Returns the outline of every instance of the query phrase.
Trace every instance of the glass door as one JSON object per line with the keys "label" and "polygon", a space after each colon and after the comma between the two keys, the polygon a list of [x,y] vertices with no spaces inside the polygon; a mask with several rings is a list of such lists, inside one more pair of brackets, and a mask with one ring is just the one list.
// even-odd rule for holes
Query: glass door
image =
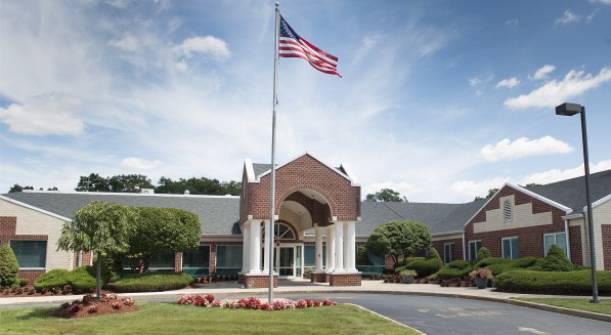
{"label": "glass door", "polygon": [[278,254],[279,262],[279,266],[277,271],[280,277],[291,277],[295,276],[295,247],[293,246],[288,247],[280,246]]}

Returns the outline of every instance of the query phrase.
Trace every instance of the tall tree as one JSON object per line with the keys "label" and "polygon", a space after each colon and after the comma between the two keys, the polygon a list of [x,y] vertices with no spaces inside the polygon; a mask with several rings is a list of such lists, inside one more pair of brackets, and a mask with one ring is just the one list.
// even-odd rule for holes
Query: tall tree
{"label": "tall tree", "polygon": [[113,192],[139,193],[141,189],[146,188],[154,188],[149,178],[143,175],[137,174],[130,174],[128,175],[118,175],[108,178],[108,182],[111,190]]}
{"label": "tall tree", "polygon": [[368,250],[375,255],[382,256],[387,255],[392,257],[396,267],[401,257],[422,256],[426,254],[431,244],[431,234],[427,226],[419,222],[413,221],[391,221],[381,225],[374,229],[366,244]]}
{"label": "tall tree", "polygon": [[96,285],[96,298],[100,299],[100,292],[102,284],[101,275],[101,265],[104,259],[112,255],[120,254],[126,252],[129,248],[129,238],[135,229],[138,216],[137,211],[129,207],[113,204],[106,202],[94,201],[76,212],[74,220],[64,224],[60,238],[58,242],[58,248],[62,250],[73,251],[78,251],[82,250],[95,252],[97,266]]}
{"label": "tall tree", "polygon": [[495,195],[497,191],[498,192],[499,189],[497,188],[493,188],[488,190],[488,194],[484,197],[476,196],[473,201],[486,200],[490,198]]}
{"label": "tall tree", "polygon": [[405,196],[401,196],[399,192],[389,188],[382,188],[381,190],[375,193],[371,194],[367,194],[366,199],[367,201],[378,202],[409,202]]}
{"label": "tall tree", "polygon": [[211,179],[203,177],[199,178],[191,178],[187,179],[181,178],[175,181],[170,178],[161,177],[155,191],[157,193],[169,193],[178,194],[183,193],[188,190],[192,194],[202,194],[223,195],[228,194],[235,195],[239,195],[241,190],[241,185],[238,181],[221,182],[216,179]]}
{"label": "tall tree", "polygon": [[77,186],[75,190],[82,192],[110,192],[110,186],[108,178],[105,178],[96,173],[92,173],[88,176],[81,176]]}

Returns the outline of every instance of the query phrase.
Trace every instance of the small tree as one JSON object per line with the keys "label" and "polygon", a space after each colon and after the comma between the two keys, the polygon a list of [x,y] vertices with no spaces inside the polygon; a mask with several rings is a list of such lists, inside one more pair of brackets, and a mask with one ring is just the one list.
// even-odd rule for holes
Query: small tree
{"label": "small tree", "polygon": [[377,227],[370,236],[367,242],[367,246],[368,250],[377,255],[388,255],[392,257],[396,268],[399,258],[403,257],[421,256],[426,254],[431,244],[431,235],[428,229],[424,224],[414,221],[390,221]]}
{"label": "small tree", "polygon": [[101,277],[101,266],[105,258],[111,255],[125,252],[129,247],[129,237],[134,229],[138,214],[132,208],[104,202],[95,201],[77,211],[73,221],[64,224],[61,236],[58,242],[58,249],[74,251],[85,250],[94,252],[96,256],[96,295],[99,300],[100,294],[102,282]]}
{"label": "small tree", "polygon": [[178,209],[162,208],[136,208],[139,214],[137,223],[135,228],[129,239],[129,247],[125,254],[131,262],[132,271],[138,267],[141,273],[148,268],[148,261],[151,256],[158,255],[167,252],[178,252],[194,248],[198,246],[201,235],[201,230],[198,216],[190,212]]}
{"label": "small tree", "polygon": [[0,245],[0,287],[5,287],[13,285],[17,279],[17,275],[19,271],[19,266],[17,260],[13,251],[8,244]]}
{"label": "small tree", "polygon": [[477,255],[474,263],[476,264],[480,261],[484,259],[492,257],[491,253],[488,248],[484,247],[480,247],[478,251],[477,250]]}
{"label": "small tree", "polygon": [[572,271],[572,265],[568,258],[565,256],[564,252],[561,248],[554,244],[550,248],[547,254],[541,263],[541,266],[544,271]]}

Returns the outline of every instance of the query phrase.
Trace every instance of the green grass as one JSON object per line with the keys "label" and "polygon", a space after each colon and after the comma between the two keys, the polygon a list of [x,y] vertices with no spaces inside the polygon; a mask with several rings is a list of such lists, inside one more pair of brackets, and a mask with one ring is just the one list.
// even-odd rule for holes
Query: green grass
{"label": "green grass", "polygon": [[611,299],[602,299],[599,303],[595,304],[590,303],[588,298],[517,298],[517,300],[539,303],[562,307],[585,311],[595,312],[600,313],[607,314],[611,315]]}
{"label": "green grass", "polygon": [[64,334],[85,334],[89,335],[104,334],[170,334],[175,335],[190,334],[351,334],[418,334],[353,306],[344,305],[296,310],[276,311],[272,312],[245,310],[230,310],[184,306],[168,303],[140,303],[141,311],[116,315],[108,315],[66,320],[50,316],[50,308],[0,309],[0,334],[43,334],[47,335]]}

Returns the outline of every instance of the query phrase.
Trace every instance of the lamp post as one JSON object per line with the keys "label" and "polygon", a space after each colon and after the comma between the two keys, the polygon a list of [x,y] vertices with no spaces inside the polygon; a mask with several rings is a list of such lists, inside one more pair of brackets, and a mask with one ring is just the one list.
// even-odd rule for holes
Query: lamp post
{"label": "lamp post", "polygon": [[581,120],[581,126],[584,164],[586,200],[587,211],[586,215],[588,227],[591,270],[592,290],[592,296],[591,303],[599,303],[596,273],[596,260],[594,244],[593,229],[592,206],[590,196],[590,184],[589,179],[590,175],[588,146],[587,139],[587,132],[585,110],[584,106],[574,103],[565,103],[556,107],[556,115],[565,116],[573,116],[579,113]]}

